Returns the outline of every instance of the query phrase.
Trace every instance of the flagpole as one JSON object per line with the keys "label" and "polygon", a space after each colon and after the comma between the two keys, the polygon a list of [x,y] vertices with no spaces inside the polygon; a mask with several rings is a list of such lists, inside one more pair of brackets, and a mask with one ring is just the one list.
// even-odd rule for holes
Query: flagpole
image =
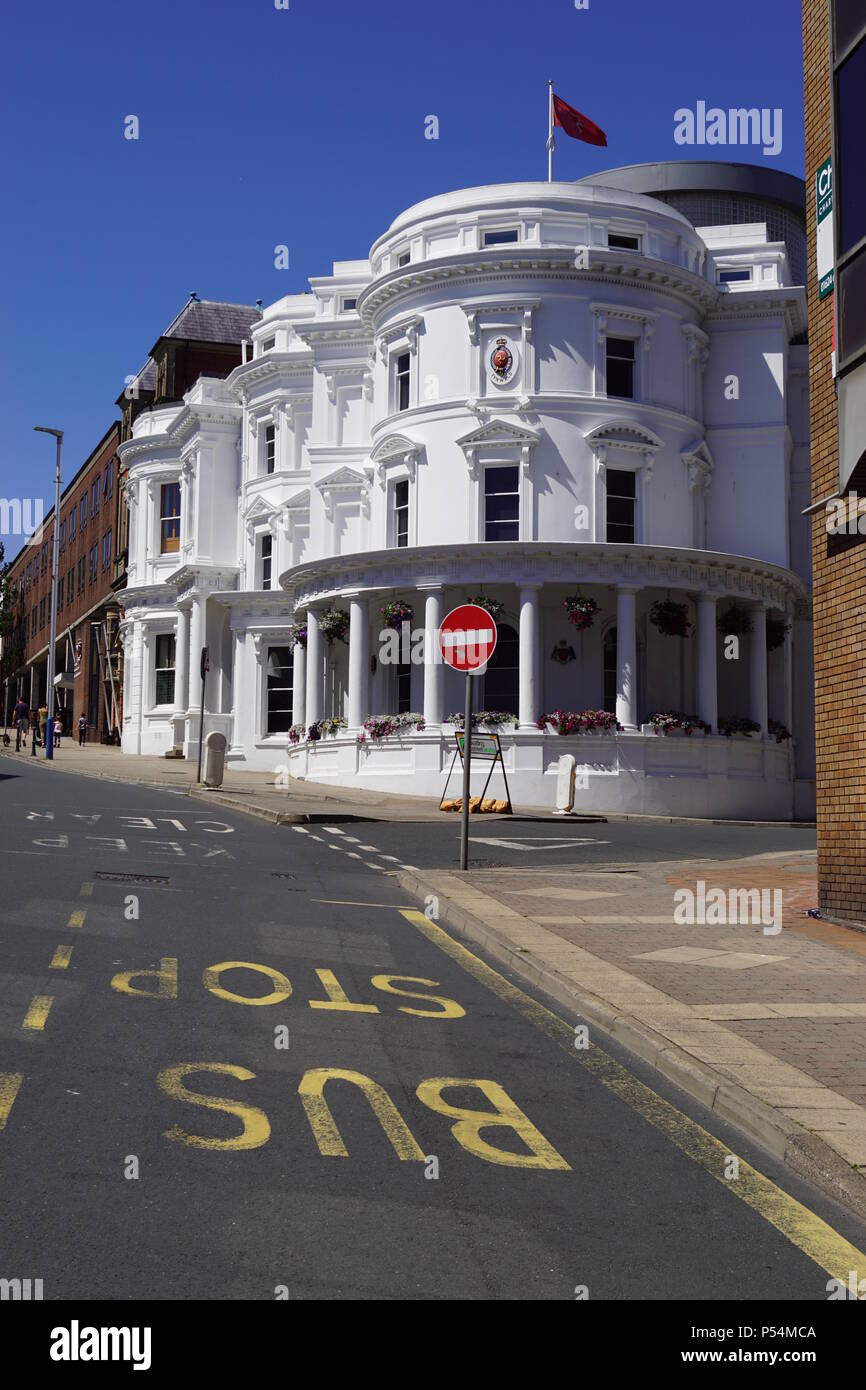
{"label": "flagpole", "polygon": [[547,145],[548,155],[548,182],[553,182],[553,153],[555,148],[554,127],[553,81],[552,78],[549,82],[549,133]]}

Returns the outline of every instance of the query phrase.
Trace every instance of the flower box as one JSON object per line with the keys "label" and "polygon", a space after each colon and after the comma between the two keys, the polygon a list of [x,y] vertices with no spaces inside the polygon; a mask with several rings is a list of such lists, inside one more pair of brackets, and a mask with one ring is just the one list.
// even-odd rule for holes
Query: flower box
{"label": "flower box", "polygon": [[623,731],[614,714],[604,710],[566,711],[558,711],[541,715],[537,722],[537,727],[544,732],[548,732],[563,736],[588,733],[609,734]]}
{"label": "flower box", "polygon": [[372,716],[364,721],[363,731],[358,738],[359,743],[374,742],[415,730],[422,731],[426,728],[423,714],[413,712],[401,714]]}
{"label": "flower box", "polygon": [[649,727],[654,734],[669,737],[680,737],[701,736],[712,732],[711,727],[697,716],[676,711],[655,712],[650,716]]}
{"label": "flower box", "polygon": [[[517,725],[518,721],[516,716],[509,712],[495,711],[482,711],[472,715],[472,727],[475,729],[491,731]],[[456,729],[462,730],[464,723],[464,714],[455,712],[447,716],[444,722],[451,725]]]}

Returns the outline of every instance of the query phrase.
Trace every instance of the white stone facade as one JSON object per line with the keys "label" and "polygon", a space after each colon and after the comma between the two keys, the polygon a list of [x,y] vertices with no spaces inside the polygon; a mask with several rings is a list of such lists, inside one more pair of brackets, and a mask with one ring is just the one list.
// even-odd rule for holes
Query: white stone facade
{"label": "white stone facade", "polygon": [[[121,454],[129,470],[130,547],[123,747],[130,754],[196,749],[201,698],[199,652],[209,647],[205,724],[227,734],[231,764],[431,796],[441,793],[455,742],[445,717],[463,704],[462,679],[433,660],[397,667],[383,658],[381,605],[398,598],[414,607],[413,628],[433,633],[447,610],[481,591],[503,605],[496,667],[480,678],[475,708],[509,710],[516,720],[502,740],[515,804],[553,805],[557,757],[573,751],[583,772],[576,807],[669,814],[786,818],[809,813],[813,787],[809,549],[808,387],[804,289],[791,285],[784,243],[769,243],[762,224],[699,230],[661,201],[595,184],[526,183],[482,187],[433,198],[402,213],[363,261],[336,263],[333,274],[265,309],[245,362],[225,381],[202,377],[180,406],[142,412]],[[755,736],[659,737],[644,730],[650,713],[672,709],[695,713],[715,729],[720,715],[746,715],[761,727]],[[558,737],[535,727],[542,712],[599,708],[614,705],[624,732]],[[358,739],[365,717],[408,709],[424,715],[425,729],[376,741]],[[661,635],[648,616],[655,600],[686,603],[692,630],[687,638]],[[750,612],[736,659],[729,659],[716,619],[732,605]],[[316,742],[287,743],[287,724],[309,725],[340,716],[348,726]],[[576,593],[598,602],[593,625],[582,634],[569,624],[563,600]],[[324,642],[317,619],[331,608],[349,613],[348,641]],[[782,645],[767,653],[766,618],[788,625]],[[788,726],[792,742],[767,737],[769,720]],[[292,645],[290,627],[305,623],[308,643]],[[718,266],[751,275],[719,284]]]}

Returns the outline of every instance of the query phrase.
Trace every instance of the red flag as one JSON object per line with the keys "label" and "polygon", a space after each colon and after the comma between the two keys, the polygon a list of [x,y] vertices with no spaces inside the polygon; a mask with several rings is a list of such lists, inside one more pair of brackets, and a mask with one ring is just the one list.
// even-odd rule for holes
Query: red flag
{"label": "red flag", "polygon": [[606,134],[591,120],[554,94],[553,98],[554,112],[554,124],[562,128],[571,137],[596,146],[607,146]]}

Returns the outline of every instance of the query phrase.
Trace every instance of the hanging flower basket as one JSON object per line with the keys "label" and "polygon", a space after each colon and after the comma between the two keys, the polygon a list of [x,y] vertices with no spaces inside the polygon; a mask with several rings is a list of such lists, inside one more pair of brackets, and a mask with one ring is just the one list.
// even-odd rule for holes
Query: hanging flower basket
{"label": "hanging flower basket", "polygon": [[567,612],[569,621],[581,632],[591,628],[596,614],[600,606],[592,597],[585,597],[576,594],[565,598],[563,605]]}
{"label": "hanging flower basket", "polygon": [[359,736],[359,742],[371,741],[375,742],[414,729],[422,732],[425,727],[425,721],[422,714],[415,712],[399,714],[372,716],[365,720],[363,725],[364,733]]}
{"label": "hanging flower basket", "polygon": [[536,722],[539,729],[545,732],[549,726],[558,735],[564,735],[594,732],[610,733],[621,731],[622,727],[613,713],[604,710],[566,711],[557,710],[550,713],[541,715]]}
{"label": "hanging flower basket", "polygon": [[306,622],[301,624],[292,624],[288,630],[288,640],[290,647],[294,648],[297,644],[306,649],[307,643],[307,635],[308,631]]}
{"label": "hanging flower basket", "polygon": [[482,594],[474,597],[469,597],[464,601],[468,604],[472,604],[482,608],[497,622],[501,619],[505,611],[505,605],[500,601]]}
{"label": "hanging flower basket", "polygon": [[785,725],[778,721],[774,720],[769,720],[768,728],[770,736],[775,738],[777,744],[792,739],[791,733]]}
{"label": "hanging flower basket", "polygon": [[382,608],[383,625],[386,630],[391,629],[400,631],[403,623],[412,624],[414,619],[414,609],[412,605],[402,600],[394,600],[385,604]]}
{"label": "hanging flower basket", "polygon": [[297,745],[305,737],[307,732],[306,725],[302,724],[293,724],[288,731],[288,736],[289,742],[293,745]]}
{"label": "hanging flower basket", "polygon": [[345,610],[339,609],[328,609],[319,616],[319,626],[321,633],[329,645],[338,640],[346,642],[350,623],[349,613]]}
{"label": "hanging flower basket", "polygon": [[692,629],[688,614],[687,604],[671,601],[657,601],[652,604],[649,615],[651,621],[663,635],[687,637]]}
{"label": "hanging flower basket", "polygon": [[734,604],[718,617],[717,624],[719,632],[726,636],[743,636],[749,634],[751,625],[749,611],[741,606]]}
{"label": "hanging flower basket", "polygon": [[[509,712],[495,711],[481,711],[472,715],[472,727],[492,729],[508,725],[516,725],[518,717]],[[446,722],[452,725],[457,729],[463,729],[464,723],[464,713],[454,713],[447,716]]]}
{"label": "hanging flower basket", "polygon": [[768,618],[766,622],[766,643],[768,653],[776,650],[784,644],[785,638],[790,629],[790,625],[783,620]]}
{"label": "hanging flower basket", "polygon": [[652,713],[650,717],[650,722],[656,735],[667,735],[672,732],[680,730],[689,736],[696,730],[705,734],[711,733],[711,726],[694,715],[684,714],[678,711]]}

